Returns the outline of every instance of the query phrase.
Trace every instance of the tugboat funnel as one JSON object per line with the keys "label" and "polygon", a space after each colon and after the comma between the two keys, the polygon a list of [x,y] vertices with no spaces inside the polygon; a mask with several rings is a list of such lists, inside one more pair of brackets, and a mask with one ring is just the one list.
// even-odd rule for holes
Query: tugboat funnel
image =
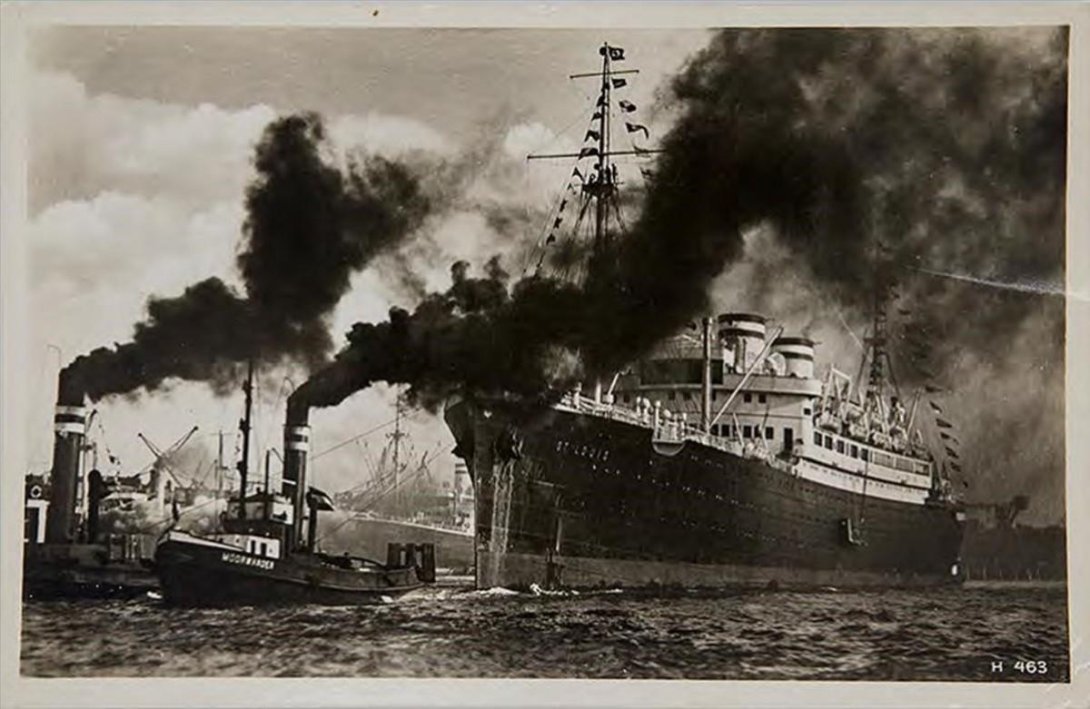
{"label": "tugboat funnel", "polygon": [[284,435],[284,463],[281,493],[291,501],[294,513],[292,526],[288,533],[288,549],[299,549],[303,540],[303,519],[306,508],[306,471],[310,429],[308,423],[309,407],[289,400]]}
{"label": "tugboat funnel", "polygon": [[54,419],[55,430],[50,499],[46,517],[46,542],[60,544],[76,542],[75,516],[80,468],[87,421],[87,408],[81,405],[83,397],[66,395],[62,375]]}

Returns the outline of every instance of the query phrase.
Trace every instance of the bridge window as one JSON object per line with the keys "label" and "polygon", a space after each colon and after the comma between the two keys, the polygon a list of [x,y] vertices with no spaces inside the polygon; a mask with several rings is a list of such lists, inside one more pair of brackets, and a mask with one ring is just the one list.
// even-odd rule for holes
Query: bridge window
{"label": "bridge window", "polygon": [[851,457],[854,458],[858,458],[858,456],[859,450],[857,445],[853,444],[851,446]]}
{"label": "bridge window", "polygon": [[804,407],[802,410],[803,415],[811,415],[812,411],[810,407]]}
{"label": "bridge window", "polygon": [[869,457],[869,453],[868,449],[864,448],[861,451],[861,456],[860,456],[862,460],[867,461]]}
{"label": "bridge window", "polygon": [[814,444],[818,446],[822,446],[822,434],[819,432],[814,432]]}
{"label": "bridge window", "polygon": [[825,447],[830,450],[834,449],[833,448],[833,444],[831,436],[827,435],[825,435]]}
{"label": "bridge window", "polygon": [[838,453],[843,454],[845,451],[845,445],[843,440],[837,440],[837,445],[836,449]]}

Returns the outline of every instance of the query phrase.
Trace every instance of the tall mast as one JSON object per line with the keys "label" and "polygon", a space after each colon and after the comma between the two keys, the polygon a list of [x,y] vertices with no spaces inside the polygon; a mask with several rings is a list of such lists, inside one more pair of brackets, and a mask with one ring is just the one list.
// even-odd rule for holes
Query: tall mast
{"label": "tall mast", "polygon": [[400,463],[400,441],[405,435],[401,430],[401,417],[402,413],[401,396],[399,391],[395,400],[395,427],[393,432],[389,434],[392,440],[392,453],[394,500],[395,514],[401,514]]}
{"label": "tall mast", "polygon": [[872,307],[872,322],[870,342],[871,350],[871,357],[866,394],[866,406],[876,405],[881,395],[885,379],[884,360],[886,356],[885,304],[887,286],[884,279],[882,266],[879,262],[880,251],[878,247],[877,237],[874,238],[872,260],[874,272]]}
{"label": "tall mast", "polygon": [[[612,92],[626,85],[625,79],[616,78],[620,75],[639,74],[639,69],[615,70],[612,65],[625,59],[623,48],[604,42],[598,50],[603,62],[598,70],[568,75],[570,79],[597,79],[600,83],[599,94],[584,142],[595,139],[577,152],[532,154],[527,156],[527,160],[575,158],[577,162],[594,155],[593,174],[586,175],[576,166],[571,177],[579,179],[580,206],[573,233],[587,220],[594,218],[591,260],[607,258],[607,245],[610,240],[609,222],[611,209],[620,217],[619,208],[615,201],[617,188],[616,167],[611,160],[614,155],[645,156],[662,152],[660,149],[644,148],[634,144],[632,150],[613,150],[612,145]],[[566,196],[561,199],[552,227],[540,248],[557,240],[556,231],[560,228],[563,210],[568,201]],[[637,107],[630,102],[622,101],[618,104],[623,112],[632,112]],[[625,122],[628,132],[642,131],[647,135],[647,127],[639,125],[630,125]],[[539,270],[545,256],[543,250],[537,263]],[[569,182],[568,191],[575,193],[575,186]]]}
{"label": "tall mast", "polygon": [[600,51],[603,56],[600,97],[597,103],[601,113],[597,168],[598,178],[598,191],[595,197],[595,221],[594,244],[595,251],[600,255],[604,249],[603,239],[605,235],[607,212],[606,200],[612,187],[612,177],[608,157],[611,113],[610,94],[610,53],[608,43],[604,43]]}
{"label": "tall mast", "polygon": [[240,479],[240,508],[239,515],[240,519],[246,518],[246,506],[245,506],[249,460],[250,434],[252,421],[253,385],[254,370],[253,359],[248,360],[247,377],[243,386],[245,394],[245,414],[240,423],[240,429],[242,433],[242,445],[241,458],[238,464],[238,468]]}
{"label": "tall mast", "polygon": [[701,409],[701,427],[707,433],[711,433],[712,411],[712,353],[713,323],[712,318],[707,316],[702,319],[702,343],[703,347],[702,358],[702,386]]}
{"label": "tall mast", "polygon": [[224,431],[220,430],[218,433],[218,445],[216,479],[216,499],[220,499],[222,495],[224,478]]}

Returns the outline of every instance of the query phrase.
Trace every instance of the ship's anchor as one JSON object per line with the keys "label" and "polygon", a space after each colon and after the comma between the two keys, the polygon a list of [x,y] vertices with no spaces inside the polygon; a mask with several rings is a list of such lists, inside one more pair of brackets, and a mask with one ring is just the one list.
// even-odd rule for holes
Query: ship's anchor
{"label": "ship's anchor", "polygon": [[497,456],[504,462],[512,460],[517,460],[522,459],[523,439],[520,433],[515,429],[509,427],[501,432],[496,438],[494,444],[494,449]]}

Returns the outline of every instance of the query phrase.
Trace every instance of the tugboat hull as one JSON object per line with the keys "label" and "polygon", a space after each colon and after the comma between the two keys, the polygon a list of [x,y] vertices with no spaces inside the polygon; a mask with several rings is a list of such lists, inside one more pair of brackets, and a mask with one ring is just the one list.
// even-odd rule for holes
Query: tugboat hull
{"label": "tugboat hull", "polygon": [[337,558],[306,554],[290,554],[278,559],[266,558],[210,543],[167,539],[157,549],[157,569],[164,601],[170,605],[210,607],[269,604],[368,605],[387,602],[424,586],[415,568],[387,569],[377,565],[363,569],[337,568],[334,564]]}
{"label": "tugboat hull", "polygon": [[121,538],[118,544],[27,544],[24,548],[23,579],[23,597],[28,600],[46,600],[76,598],[131,598],[144,595],[149,591],[158,589],[151,552],[143,552],[151,539],[142,535],[130,535]]}

